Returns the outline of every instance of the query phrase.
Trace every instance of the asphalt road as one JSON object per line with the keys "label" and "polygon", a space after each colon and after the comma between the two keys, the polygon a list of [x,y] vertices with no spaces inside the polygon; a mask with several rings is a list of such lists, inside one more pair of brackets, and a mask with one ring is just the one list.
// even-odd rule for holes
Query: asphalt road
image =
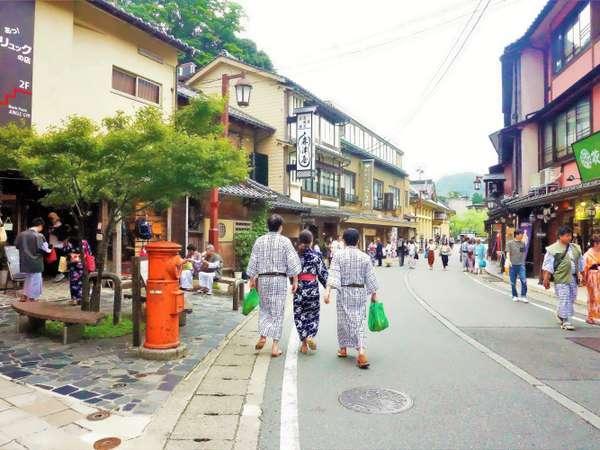
{"label": "asphalt road", "polygon": [[[344,360],[337,358],[335,304],[322,305],[321,328],[317,338],[319,351],[310,355],[297,355],[297,407],[299,443],[291,436],[283,436],[284,448],[326,449],[600,449],[600,431],[554,399],[552,393],[559,393],[596,415],[600,415],[600,354],[565,339],[574,336],[600,336],[600,329],[576,321],[577,332],[566,332],[559,329],[551,312],[530,304],[512,303],[501,283],[478,283],[460,271],[458,262],[455,257],[448,272],[443,272],[440,265],[430,272],[421,259],[416,270],[394,267],[376,269],[381,288],[379,294],[391,323],[390,328],[382,333],[369,333],[367,344],[371,368],[366,371],[357,370],[354,357]],[[339,403],[338,396],[345,390],[362,386],[374,386],[393,389],[407,394],[415,402],[411,409],[395,415],[369,415],[348,410]],[[270,366],[264,398],[260,449],[280,449],[282,381],[286,359],[278,358]],[[521,368],[536,379],[542,387],[536,387],[514,373]],[[284,342],[288,340],[293,321],[288,317]],[[491,350],[488,354],[475,346],[479,343]],[[512,371],[497,361],[506,360]],[[289,424],[288,409],[282,421]],[[468,342],[469,336],[478,342]]]}

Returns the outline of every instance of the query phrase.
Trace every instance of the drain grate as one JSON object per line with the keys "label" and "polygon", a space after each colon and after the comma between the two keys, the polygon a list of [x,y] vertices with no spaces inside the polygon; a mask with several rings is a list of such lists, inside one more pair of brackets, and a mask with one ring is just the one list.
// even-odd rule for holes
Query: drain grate
{"label": "drain grate", "polygon": [[121,439],[114,437],[110,437],[108,438],[104,438],[99,440],[94,443],[93,448],[96,450],[108,450],[113,449],[117,447],[121,444]]}
{"label": "drain grate", "polygon": [[106,419],[110,417],[110,413],[104,410],[100,410],[90,414],[85,418],[90,421],[100,421]]}
{"label": "drain grate", "polygon": [[413,401],[408,395],[394,390],[376,387],[359,387],[342,392],[339,397],[339,402],[345,407],[354,411],[369,414],[397,414],[405,411],[413,406]]}
{"label": "drain grate", "polygon": [[482,276],[479,278],[486,282],[493,283],[499,283],[503,282],[503,279],[497,278],[499,277],[489,276]]}

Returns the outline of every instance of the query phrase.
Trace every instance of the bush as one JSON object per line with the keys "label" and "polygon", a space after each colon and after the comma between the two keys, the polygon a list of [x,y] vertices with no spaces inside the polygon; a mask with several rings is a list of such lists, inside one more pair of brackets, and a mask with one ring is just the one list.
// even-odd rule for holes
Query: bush
{"label": "bush", "polygon": [[236,264],[238,269],[245,271],[248,265],[253,246],[256,239],[265,233],[267,229],[266,223],[267,219],[267,213],[266,208],[262,208],[254,216],[250,229],[239,231],[234,234],[234,250],[236,257]]}

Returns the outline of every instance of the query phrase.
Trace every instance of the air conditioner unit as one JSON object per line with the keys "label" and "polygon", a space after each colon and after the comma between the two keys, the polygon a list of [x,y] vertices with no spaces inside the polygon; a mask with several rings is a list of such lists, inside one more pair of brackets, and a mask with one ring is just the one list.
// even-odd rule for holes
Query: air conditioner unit
{"label": "air conditioner unit", "polygon": [[531,188],[536,188],[543,185],[542,180],[541,182],[543,170],[542,172],[537,172],[529,176],[530,180],[530,184]]}
{"label": "air conditioner unit", "polygon": [[547,168],[539,172],[540,176],[540,185],[544,186],[555,182],[559,179],[560,175],[560,168],[556,167],[550,167],[552,168]]}

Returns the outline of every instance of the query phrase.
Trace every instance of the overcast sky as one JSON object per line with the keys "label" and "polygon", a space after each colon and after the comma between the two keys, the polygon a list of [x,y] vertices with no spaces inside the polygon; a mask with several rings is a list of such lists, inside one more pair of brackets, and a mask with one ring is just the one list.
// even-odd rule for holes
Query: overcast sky
{"label": "overcast sky", "polygon": [[547,0],[493,0],[460,55],[432,95],[424,95],[433,77],[477,6],[482,10],[487,0],[284,0],[235,0],[244,7],[247,15],[244,35],[251,38],[270,55],[278,72],[289,77],[325,100],[331,100],[351,115],[400,146],[405,153],[404,167],[416,178],[416,168],[424,168],[424,177],[438,178],[443,175],[466,171],[484,172],[497,161],[488,134],[502,127],[500,95],[500,56],[504,47],[521,36]]}

